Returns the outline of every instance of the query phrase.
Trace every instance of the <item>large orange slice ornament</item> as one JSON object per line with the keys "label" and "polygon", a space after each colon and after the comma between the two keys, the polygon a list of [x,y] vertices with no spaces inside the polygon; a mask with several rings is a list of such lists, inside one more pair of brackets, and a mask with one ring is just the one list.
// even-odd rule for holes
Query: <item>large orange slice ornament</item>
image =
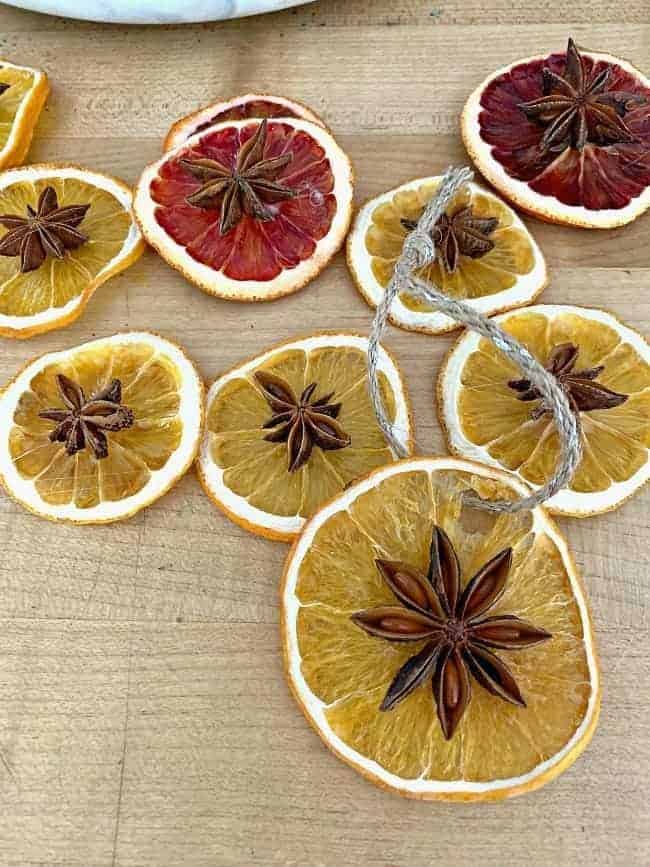
{"label": "large orange slice ornament", "polygon": [[516,206],[544,220],[591,228],[609,228],[629,223],[650,207],[650,81],[629,63],[606,53],[578,49],[571,39],[565,52],[522,59],[490,75],[471,95],[462,113],[461,128],[465,147],[483,175]]}
{"label": "large orange slice ornament", "polygon": [[594,637],[582,583],[562,534],[542,508],[512,515],[478,513],[466,504],[466,492],[490,499],[514,498],[530,493],[526,486],[507,473],[453,458],[404,460],[379,469],[318,510],[288,556],[281,591],[281,620],[287,680],[305,716],[331,750],[370,781],[414,799],[492,800],[525,793],[547,783],[569,767],[589,742],[599,717],[600,685]]}
{"label": "large orange slice ornament", "polygon": [[302,118],[324,127],[323,121],[308,107],[297,101],[269,94],[249,93],[224,100],[219,100],[209,104],[181,118],[172,125],[164,141],[163,147],[165,151],[172,149],[194,135],[204,132],[210,127],[227,121],[278,117],[295,118]]}
{"label": "large orange slice ornament", "polygon": [[209,294],[240,301],[269,300],[296,291],[316,276],[339,249],[350,224],[352,192],[352,170],[348,159],[328,131],[314,123],[298,118],[227,121],[187,140],[146,169],[138,182],[133,208],[146,239],[169,264]]}

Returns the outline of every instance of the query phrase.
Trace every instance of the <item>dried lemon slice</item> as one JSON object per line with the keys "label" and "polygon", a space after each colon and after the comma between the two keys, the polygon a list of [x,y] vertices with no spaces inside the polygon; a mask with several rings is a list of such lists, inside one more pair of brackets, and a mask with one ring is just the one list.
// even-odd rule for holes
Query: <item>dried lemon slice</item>
{"label": "dried lemon slice", "polygon": [[467,490],[489,498],[522,496],[527,487],[504,472],[453,458],[405,460],[379,469],[324,506],[307,525],[288,558],[281,593],[281,620],[287,678],[302,711],[330,749],[371,781],[417,799],[490,800],[520,794],[543,785],[565,770],[588,744],[597,723],[601,688],[593,633],[582,585],[562,534],[542,509],[511,515],[472,511],[463,501]]}
{"label": "dried lemon slice", "polygon": [[131,213],[132,192],[128,186],[118,179],[89,170],[67,165],[43,164],[13,170],[0,175],[0,324],[0,336],[27,338],[68,324],[79,316],[95,291],[101,284],[133,263],[144,251],[144,243]]}
{"label": "dried lemon slice", "polygon": [[[643,338],[606,311],[563,305],[541,305],[498,317],[498,323],[521,342],[556,375],[580,417],[583,434],[583,458],[569,486],[550,499],[545,505],[554,512],[581,517],[615,509],[646,482],[650,474],[650,348]],[[439,412],[452,452],[510,470],[534,486],[540,486],[549,478],[558,461],[559,442],[553,419],[535,391],[522,379],[520,371],[494,345],[470,332],[460,338],[446,359],[438,381]]]}
{"label": "dried lemon slice", "polygon": [[[434,228],[437,260],[419,273],[452,297],[468,300],[475,309],[487,315],[530,303],[543,289],[547,282],[546,264],[539,248],[516,213],[496,196],[471,182],[457,194]],[[358,213],[348,239],[347,252],[348,265],[359,290],[369,305],[375,308],[381,300],[391,278],[406,235],[415,226],[425,207],[438,190],[441,177],[432,177],[412,181],[367,202]],[[403,292],[394,300],[389,317],[393,324],[409,330],[438,333],[456,329],[459,324],[422,300]]]}
{"label": "dried lemon slice", "polygon": [[27,155],[33,136],[33,132],[50,90],[46,74],[38,69],[16,65],[0,59],[0,169],[20,165]]}
{"label": "dried lemon slice", "polygon": [[[288,541],[298,534],[309,516],[325,501],[342,491],[351,481],[395,459],[379,427],[367,392],[367,338],[352,334],[323,333],[281,344],[222,375],[208,392],[207,426],[198,463],[199,478],[208,495],[233,521],[261,536]],[[379,378],[385,404],[401,442],[411,451],[412,437],[409,404],[399,370],[385,349],[379,348]]]}
{"label": "dried lemon slice", "polygon": [[0,439],[0,476],[9,494],[30,510],[49,519],[85,523],[104,523],[129,517],[161,496],[185,473],[197,454],[203,417],[203,387],[194,365],[177,345],[148,332],[130,332],[87,343],[69,350],[47,354],[30,363],[7,387],[0,398],[0,411],[6,420]]}

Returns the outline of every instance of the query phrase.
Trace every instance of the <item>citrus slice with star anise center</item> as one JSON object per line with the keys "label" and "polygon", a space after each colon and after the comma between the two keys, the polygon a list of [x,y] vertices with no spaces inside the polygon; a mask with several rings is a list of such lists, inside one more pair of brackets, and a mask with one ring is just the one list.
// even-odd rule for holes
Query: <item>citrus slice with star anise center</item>
{"label": "citrus slice with star anise center", "polygon": [[0,59],[0,169],[9,168],[20,165],[27,155],[32,140],[34,129],[47,99],[50,89],[46,74],[40,69],[16,65]]}
{"label": "citrus slice with star anise center", "polygon": [[137,260],[144,250],[144,243],[131,212],[132,191],[123,181],[89,170],[66,165],[42,164],[11,170],[0,175],[0,336],[25,338],[66,325],[79,316],[98,287]]}
{"label": "citrus slice with star anise center", "polygon": [[[232,520],[256,534],[288,541],[299,533],[308,517],[324,502],[344,489],[351,481],[395,459],[379,427],[368,393],[367,364],[368,340],[363,336],[341,333],[324,333],[285,342],[238,366],[216,380],[208,394],[207,423],[198,464],[199,477],[207,494]],[[380,347],[378,368],[381,391],[385,406],[406,449],[412,450],[412,433],[408,400],[399,370],[386,350]]]}
{"label": "citrus slice with star anise center", "polygon": [[[641,336],[605,311],[562,305],[541,305],[498,317],[499,325],[519,340],[553,374],[567,396],[571,408],[578,414],[582,431],[583,458],[569,485],[546,503],[551,510],[577,516],[596,514],[617,507],[645,483],[650,475],[650,347]],[[457,454],[507,469],[534,486],[542,485],[551,476],[559,457],[559,440],[553,417],[537,390],[494,345],[472,333],[463,335],[448,355],[438,380],[439,413],[451,448]]]}
{"label": "citrus slice with star anise center", "polygon": [[[418,272],[421,277],[437,286],[450,296],[467,300],[479,311],[488,314],[529,303],[547,284],[547,271],[543,255],[525,226],[512,209],[490,192],[471,182],[456,195],[433,229],[432,234],[437,253],[436,260]],[[354,280],[365,300],[374,308],[380,302],[389,283],[407,235],[416,225],[426,206],[438,189],[441,178],[433,177],[412,181],[367,202],[358,213],[347,241],[347,261]],[[422,299],[403,291],[394,301],[389,316],[394,325],[412,330],[439,333],[457,328],[458,324]]]}
{"label": "citrus slice with star anise center", "polygon": [[570,38],[566,51],[519,61],[489,76],[470,97],[463,112],[461,125],[465,146],[483,175],[511,202],[542,219],[588,227],[607,228],[631,222],[650,206],[650,81],[628,62],[607,54],[579,48]]}
{"label": "citrus slice with star anise center", "polygon": [[352,176],[348,159],[326,129],[301,118],[266,119],[258,120],[228,121],[209,128],[166,153],[163,158],[146,169],[135,190],[135,213],[147,240],[169,263],[207,293],[243,301],[267,300],[296,291],[317,275],[343,243],[351,216]]}
{"label": "citrus slice with star anise center", "polygon": [[163,149],[167,151],[184,142],[193,135],[204,132],[210,127],[227,121],[283,117],[290,118],[302,118],[324,127],[324,123],[311,109],[297,101],[270,94],[249,93],[226,100],[219,100],[209,104],[181,118],[171,126],[164,141]]}
{"label": "citrus slice with star anise center", "polygon": [[149,332],[127,332],[81,345],[72,349],[48,354],[33,361],[7,386],[0,399],[0,410],[7,421],[0,436],[0,477],[9,494],[31,511],[49,519],[85,523],[104,523],[129,517],[164,494],[187,470],[197,454],[203,421],[203,388],[195,367],[182,350],[173,343]]}
{"label": "citrus slice with star anise center", "polygon": [[600,689],[593,634],[582,585],[562,535],[543,510],[497,515],[471,509],[465,496],[470,492],[489,499],[519,497],[528,488],[506,473],[456,458],[424,458],[398,462],[375,471],[316,512],[287,559],[281,593],[281,618],[287,677],[300,707],[326,744],[341,758],[372,781],[414,798],[472,800],[497,799],[522,793],[543,785],[571,764],[587,744],[597,723]]}

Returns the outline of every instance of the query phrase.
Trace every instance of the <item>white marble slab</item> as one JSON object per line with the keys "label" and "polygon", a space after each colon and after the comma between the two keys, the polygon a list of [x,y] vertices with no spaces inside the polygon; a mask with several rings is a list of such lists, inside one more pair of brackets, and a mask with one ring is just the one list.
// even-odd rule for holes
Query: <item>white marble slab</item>
{"label": "white marble slab", "polygon": [[314,0],[3,0],[7,5],[53,15],[95,21],[115,23],[152,24],[185,23],[215,21],[274,11],[303,4]]}

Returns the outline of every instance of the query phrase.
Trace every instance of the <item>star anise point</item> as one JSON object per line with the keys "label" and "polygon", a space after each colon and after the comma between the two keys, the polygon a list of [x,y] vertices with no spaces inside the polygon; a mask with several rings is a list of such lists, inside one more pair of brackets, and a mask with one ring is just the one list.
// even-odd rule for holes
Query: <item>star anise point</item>
{"label": "star anise point", "polygon": [[109,455],[108,439],[105,432],[114,432],[132,427],[136,420],[131,409],[121,403],[121,382],[117,378],[111,381],[88,399],[80,385],[63,374],[57,374],[56,378],[60,397],[64,407],[48,409],[39,413],[40,418],[53,422],[57,425],[49,434],[50,441],[64,443],[66,452],[70,457],[88,447],[98,461],[105,458]]}
{"label": "star anise point", "polygon": [[342,405],[329,403],[334,392],[312,401],[318,383],[310,383],[297,399],[291,386],[280,377],[267,371],[257,370],[253,377],[274,414],[261,427],[266,430],[273,428],[263,439],[272,442],[287,442],[288,471],[292,473],[297,471],[308,461],[315,445],[325,451],[345,448],[351,444],[351,438],[337,420]]}
{"label": "star anise point", "polygon": [[209,209],[220,209],[219,231],[223,236],[233,229],[245,215],[264,222],[274,219],[273,204],[296,196],[298,191],[279,182],[276,177],[293,159],[293,152],[289,151],[272,157],[264,157],[268,131],[268,119],[264,118],[258,125],[254,133],[240,146],[234,168],[228,167],[217,161],[205,158],[193,159],[189,157],[182,158],[179,162],[182,167],[202,182],[202,186],[185,198],[193,206]]}
{"label": "star anise point", "polygon": [[[604,364],[580,370],[574,370],[579,354],[579,348],[570,342],[554,346],[545,368],[555,376],[556,380],[566,394],[572,409],[577,413],[615,408],[628,400],[628,395],[619,393],[596,381],[597,377],[604,371]],[[508,386],[517,392],[517,399],[521,401],[541,401],[531,412],[531,417],[534,421],[551,412],[538,389],[527,378],[508,380]]]}
{"label": "star anise point", "polygon": [[59,207],[57,195],[53,187],[48,186],[40,194],[36,209],[30,205],[26,205],[27,217],[21,217],[15,214],[0,215],[0,224],[9,230],[0,240],[0,256],[14,257],[20,255],[20,272],[25,273],[38,269],[49,255],[60,260],[65,257],[66,251],[76,249],[88,241],[88,237],[77,228],[83,220],[91,204],[81,204]]}
{"label": "star anise point", "polygon": [[396,673],[380,705],[380,711],[389,711],[427,680],[431,681],[438,717],[444,737],[448,740],[452,738],[471,700],[471,676],[490,693],[513,705],[525,707],[526,703],[510,669],[491,649],[518,650],[531,647],[551,638],[551,634],[513,615],[487,615],[503,594],[512,564],[512,548],[502,549],[483,566],[461,591],[458,558],[450,539],[441,527],[434,525],[430,550],[430,565],[426,574],[399,561],[375,560],[379,571],[401,606],[382,606],[357,612],[351,616],[352,622],[373,637],[396,642],[427,642]]}
{"label": "star anise point", "polygon": [[531,101],[520,103],[518,107],[529,119],[546,127],[540,142],[541,149],[553,152],[560,152],[570,147],[582,151],[589,141],[600,146],[633,142],[637,139],[625,124],[624,117],[631,106],[646,101],[642,95],[606,90],[611,77],[611,67],[607,66],[596,72],[597,63],[588,71],[585,61],[572,38],[568,39],[564,75],[559,75],[545,66],[542,71],[542,96]]}

